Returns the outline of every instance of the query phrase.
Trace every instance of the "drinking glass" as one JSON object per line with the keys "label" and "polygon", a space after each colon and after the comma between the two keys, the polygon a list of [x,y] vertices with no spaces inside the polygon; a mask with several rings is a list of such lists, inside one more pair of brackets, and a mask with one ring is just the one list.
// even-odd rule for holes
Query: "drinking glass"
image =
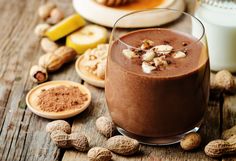
{"label": "drinking glass", "polygon": [[[208,102],[209,92],[209,81],[210,73],[208,51],[204,27],[200,21],[195,17],[187,13],[172,9],[151,9],[149,10],[139,11],[131,13],[120,18],[115,24],[111,35],[109,51],[106,71],[105,90],[105,94],[108,107],[111,117],[121,134],[137,139],[140,143],[155,145],[166,145],[178,142],[186,134],[190,132],[196,132],[202,123]],[[141,62],[128,58],[123,55],[124,50],[136,51],[143,52],[137,44],[141,44],[145,39],[152,40],[155,45],[166,45],[175,46],[170,53],[184,52],[187,57],[178,59],[177,63],[169,64],[166,69],[145,73],[142,69]],[[186,39],[186,42],[179,41],[183,38]],[[165,53],[171,51],[161,51]],[[158,33],[165,33],[161,35]]]}

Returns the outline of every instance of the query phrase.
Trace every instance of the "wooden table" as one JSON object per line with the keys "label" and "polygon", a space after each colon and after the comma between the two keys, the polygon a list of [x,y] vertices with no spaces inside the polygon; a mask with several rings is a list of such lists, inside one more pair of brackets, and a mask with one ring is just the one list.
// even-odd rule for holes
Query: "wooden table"
{"label": "wooden table", "polygon": [[[39,117],[32,113],[27,107],[25,103],[25,97],[28,91],[35,85],[29,78],[29,70],[32,65],[36,64],[38,59],[43,52],[40,48],[39,39],[33,34],[33,30],[40,20],[37,15],[37,7],[45,2],[45,0],[0,0],[0,64],[0,160],[17,161],[24,160],[31,161],[35,160],[42,161],[51,161],[55,160],[72,161],[87,161],[86,153],[80,153],[76,151],[59,149],[53,144],[45,130],[45,126],[50,120]],[[236,160],[233,156],[225,158],[212,159],[206,156],[203,152],[204,145],[211,140],[220,137],[223,130],[230,127],[236,123],[236,95],[226,96],[222,94],[212,95],[211,96],[205,120],[200,131],[203,137],[203,143],[201,149],[191,152],[184,152],[179,145],[165,146],[141,146],[141,153],[132,157],[122,157],[117,155],[113,155],[113,160],[123,161],[128,160],[156,161],[175,160]],[[66,120],[71,123],[74,131],[78,131],[88,136],[91,147],[98,145],[102,146],[105,142],[105,138],[96,132],[94,122],[99,116],[108,115],[104,95],[104,91],[84,83],[91,91],[93,96],[91,104],[87,110],[81,114],[73,118]],[[73,63],[65,66],[62,70],[50,75],[50,80],[70,80],[83,83],[76,73]],[[57,0],[58,5],[65,10],[66,14],[68,15],[74,12],[70,1],[66,0]],[[192,8],[193,0],[188,1],[188,10]]]}

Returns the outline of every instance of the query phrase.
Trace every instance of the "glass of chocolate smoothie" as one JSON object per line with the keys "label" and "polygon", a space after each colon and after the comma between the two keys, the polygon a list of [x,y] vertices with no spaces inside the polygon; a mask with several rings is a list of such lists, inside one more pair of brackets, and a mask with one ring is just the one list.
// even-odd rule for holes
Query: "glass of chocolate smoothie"
{"label": "glass of chocolate smoothie", "polygon": [[[187,133],[198,130],[202,122],[207,106],[209,94],[209,81],[210,73],[208,53],[204,27],[198,19],[186,13],[170,9],[153,9],[151,10],[139,11],[124,16],[117,21],[112,32],[106,72],[105,93],[109,111],[113,121],[117,125],[118,131],[124,135],[134,138],[145,144],[162,145],[166,145],[176,143]],[[120,23],[126,23],[127,29],[118,28]],[[174,21],[168,22],[171,17]]]}

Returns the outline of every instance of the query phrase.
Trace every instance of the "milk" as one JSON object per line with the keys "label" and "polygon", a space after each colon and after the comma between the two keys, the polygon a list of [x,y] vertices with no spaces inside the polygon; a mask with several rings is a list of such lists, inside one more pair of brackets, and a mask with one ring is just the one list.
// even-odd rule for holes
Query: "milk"
{"label": "milk", "polygon": [[218,7],[211,6],[206,4],[201,4],[199,8],[197,10],[195,14],[195,16],[201,20],[205,27],[207,39],[208,41],[209,51],[211,70],[216,71],[223,70],[221,69],[226,69],[232,72],[236,72],[236,9],[226,9]]}

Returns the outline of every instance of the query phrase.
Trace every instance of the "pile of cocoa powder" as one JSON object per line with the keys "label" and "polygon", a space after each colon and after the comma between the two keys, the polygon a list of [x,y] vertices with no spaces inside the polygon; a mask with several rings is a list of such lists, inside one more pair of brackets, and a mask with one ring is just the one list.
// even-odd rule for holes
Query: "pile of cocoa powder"
{"label": "pile of cocoa powder", "polygon": [[45,90],[46,89],[42,90],[42,91],[38,97],[37,103],[39,106],[41,110],[48,112],[59,112],[68,110],[72,109],[81,108],[81,107],[84,103],[84,102],[88,100],[88,98],[87,94],[82,93],[79,87],[72,86],[66,87],[68,86],[60,86],[52,88]]}

